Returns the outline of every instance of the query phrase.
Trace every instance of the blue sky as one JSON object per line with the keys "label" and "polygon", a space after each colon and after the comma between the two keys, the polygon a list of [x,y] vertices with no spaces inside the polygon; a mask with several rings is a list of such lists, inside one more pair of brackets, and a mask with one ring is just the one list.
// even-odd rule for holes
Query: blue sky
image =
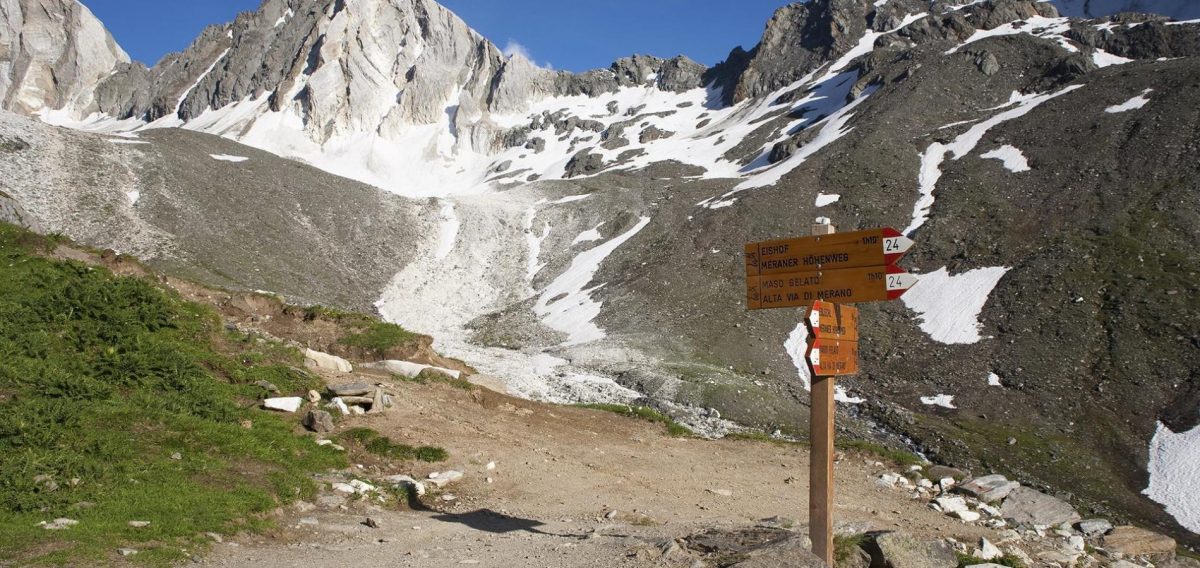
{"label": "blue sky", "polygon": [[[789,2],[783,0],[445,0],[441,3],[460,15],[467,23],[502,48],[522,49],[537,63],[575,72],[609,65],[614,59],[635,53],[670,57],[681,53],[708,65],[721,61],[736,44],[749,48],[756,44],[773,10]],[[135,59],[151,65],[167,53],[182,50],[209,24],[230,22],[239,12],[256,10],[261,0],[82,0],[106,25],[123,48]]]}

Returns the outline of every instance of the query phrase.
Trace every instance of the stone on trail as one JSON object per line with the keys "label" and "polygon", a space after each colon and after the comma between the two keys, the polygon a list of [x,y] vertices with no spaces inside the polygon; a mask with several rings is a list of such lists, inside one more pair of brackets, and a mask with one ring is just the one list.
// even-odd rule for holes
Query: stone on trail
{"label": "stone on trail", "polygon": [[1177,546],[1176,541],[1171,537],[1133,526],[1122,526],[1112,529],[1102,540],[1102,547],[1113,552],[1119,552],[1128,556],[1168,556],[1174,554]]}
{"label": "stone on trail", "polygon": [[953,512],[955,513],[952,515],[966,522],[974,522],[980,520],[982,515],[978,512],[967,510]]}
{"label": "stone on trail", "polygon": [[985,560],[994,560],[1003,556],[1003,552],[986,538],[981,538],[978,550],[974,554],[975,557]]}
{"label": "stone on trail", "polygon": [[331,385],[327,388],[337,397],[357,396],[363,396],[373,392],[375,386],[364,383],[358,382],[354,383],[337,385]]}
{"label": "stone on trail", "polygon": [[320,410],[310,410],[305,416],[303,420],[303,425],[309,430],[318,433],[326,433],[334,430],[334,424],[332,416],[328,412]]}
{"label": "stone on trail", "polygon": [[385,478],[385,481],[391,484],[395,487],[411,487],[415,492],[417,496],[423,496],[427,492],[424,484],[407,475],[394,475]]}
{"label": "stone on trail", "polygon": [[933,501],[942,512],[949,514],[957,513],[969,510],[966,501],[961,497],[939,497]]}
{"label": "stone on trail", "polygon": [[867,550],[872,556],[872,565],[888,568],[956,568],[959,562],[954,547],[943,540],[929,541],[919,540],[908,534],[892,532],[877,536],[872,544]]}
{"label": "stone on trail", "polygon": [[1008,521],[1018,525],[1036,525],[1051,526],[1066,523],[1073,523],[1080,520],[1080,516],[1071,505],[1060,499],[1045,494],[1028,487],[1018,487],[1011,492],[1005,500],[1001,508],[1002,516]]}
{"label": "stone on trail", "polygon": [[1081,521],[1077,524],[1078,530],[1086,537],[1092,538],[1104,535],[1109,531],[1113,529],[1113,525],[1108,520],[1102,519],[1089,519]]}
{"label": "stone on trail", "polygon": [[270,398],[263,401],[265,409],[275,410],[292,413],[297,412],[304,402],[301,397],[284,397],[282,398]]}
{"label": "stone on trail", "polygon": [[350,373],[354,370],[352,364],[344,358],[306,348],[305,353],[306,363],[311,367],[341,373]]}
{"label": "stone on trail", "polygon": [[1005,498],[1014,490],[1020,486],[1017,482],[1009,480],[1002,475],[994,474],[973,479],[961,485],[958,490],[986,503],[995,502]]}
{"label": "stone on trail", "polygon": [[440,489],[447,485],[461,480],[464,476],[463,472],[451,470],[452,471],[439,472],[431,473],[428,478],[429,483]]}

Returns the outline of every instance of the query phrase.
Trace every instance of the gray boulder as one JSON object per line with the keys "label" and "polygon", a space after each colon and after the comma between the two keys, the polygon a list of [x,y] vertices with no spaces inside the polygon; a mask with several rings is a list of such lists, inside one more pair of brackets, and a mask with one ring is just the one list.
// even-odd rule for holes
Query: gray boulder
{"label": "gray boulder", "polygon": [[731,568],[823,568],[827,565],[810,551],[807,537],[796,535],[791,537],[747,551],[743,556],[744,560],[731,565]]}
{"label": "gray boulder", "polygon": [[1062,500],[1027,487],[1018,487],[1011,492],[1005,500],[1001,509],[1001,516],[1010,522],[1020,525],[1042,525],[1049,526],[1079,521],[1081,517],[1070,504]]}
{"label": "gray boulder", "polygon": [[309,430],[318,433],[327,433],[333,431],[335,427],[332,417],[328,412],[321,410],[310,410],[305,416],[303,420],[303,425]]}
{"label": "gray boulder", "polygon": [[603,167],[603,157],[599,154],[592,153],[588,148],[575,154],[567,164],[564,177],[569,178],[585,175],[589,175],[600,171]]}
{"label": "gray boulder", "polygon": [[959,486],[959,491],[988,503],[995,502],[1005,498],[1021,484],[1009,480],[1002,475],[994,474],[973,479]]}
{"label": "gray boulder", "polygon": [[1104,519],[1089,519],[1081,521],[1076,525],[1079,531],[1085,536],[1091,538],[1101,536],[1113,529],[1112,523]]}
{"label": "gray boulder", "polygon": [[931,541],[918,539],[906,533],[893,532],[877,536],[865,549],[872,555],[872,566],[887,568],[955,568],[958,564],[958,559],[953,546],[941,540]]}

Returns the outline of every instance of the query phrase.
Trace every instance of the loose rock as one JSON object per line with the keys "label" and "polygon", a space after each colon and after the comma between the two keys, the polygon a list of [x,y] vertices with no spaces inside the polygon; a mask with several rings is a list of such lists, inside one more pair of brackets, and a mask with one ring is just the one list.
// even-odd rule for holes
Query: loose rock
{"label": "loose rock", "polygon": [[1015,489],[1019,487],[1019,483],[1009,480],[1002,475],[997,474],[976,478],[960,486],[958,490],[977,499],[986,503],[995,502],[1005,498]]}
{"label": "loose rock", "polygon": [[267,409],[291,413],[297,412],[303,404],[304,400],[300,397],[286,397],[282,398],[270,398],[263,401],[263,405]]}
{"label": "loose rock", "polygon": [[872,557],[872,565],[890,568],[954,568],[958,566],[958,560],[953,546],[941,540],[935,541],[923,541],[904,533],[887,533],[876,537],[873,545],[867,549]]}
{"label": "loose rock", "polygon": [[328,412],[321,410],[310,410],[305,416],[303,420],[303,425],[311,431],[318,433],[325,433],[333,431],[335,427],[332,416]]}
{"label": "loose rock", "polygon": [[354,370],[350,362],[343,358],[329,354],[310,349],[306,349],[305,354],[306,360],[306,364],[312,367],[325,370],[342,373],[350,373]]}
{"label": "loose rock", "polygon": [[1080,516],[1071,505],[1060,499],[1042,493],[1027,487],[1018,487],[1011,492],[1002,505],[1001,514],[1007,520],[1016,524],[1053,526],[1063,523],[1071,523],[1080,520]]}
{"label": "loose rock", "polygon": [[1091,538],[1101,536],[1113,529],[1113,525],[1108,521],[1104,519],[1088,519],[1078,523],[1077,527],[1084,536]]}

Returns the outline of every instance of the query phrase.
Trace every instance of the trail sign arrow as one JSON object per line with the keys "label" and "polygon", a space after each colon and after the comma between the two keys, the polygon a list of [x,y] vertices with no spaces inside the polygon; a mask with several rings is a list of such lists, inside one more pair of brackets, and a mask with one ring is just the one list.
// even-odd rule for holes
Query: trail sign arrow
{"label": "trail sign arrow", "polygon": [[747,277],[747,305],[749,309],[763,309],[808,306],[818,300],[841,304],[894,300],[900,297],[918,281],[916,277],[895,266],[876,266],[812,272]]}
{"label": "trail sign arrow", "polygon": [[836,269],[891,265],[901,259],[913,245],[913,241],[891,227],[862,231],[767,241],[748,244],[745,248],[746,276],[781,274]]}

